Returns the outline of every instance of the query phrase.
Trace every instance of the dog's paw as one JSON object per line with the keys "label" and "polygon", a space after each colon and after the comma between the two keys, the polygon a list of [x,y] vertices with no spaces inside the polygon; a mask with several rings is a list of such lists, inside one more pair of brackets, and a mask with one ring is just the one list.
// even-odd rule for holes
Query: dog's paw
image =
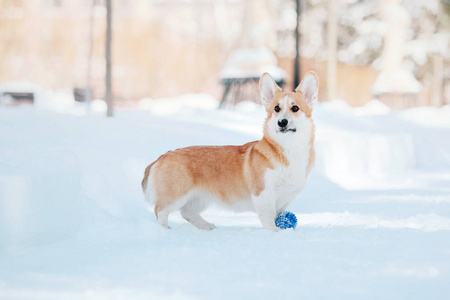
{"label": "dog's paw", "polygon": [[282,230],[282,229],[276,226],[275,227],[275,223],[274,225],[266,226],[264,226],[265,229],[273,232],[277,232]]}
{"label": "dog's paw", "polygon": [[202,230],[210,231],[218,228],[213,224],[211,223],[204,223],[206,224],[202,224],[198,226],[197,227]]}

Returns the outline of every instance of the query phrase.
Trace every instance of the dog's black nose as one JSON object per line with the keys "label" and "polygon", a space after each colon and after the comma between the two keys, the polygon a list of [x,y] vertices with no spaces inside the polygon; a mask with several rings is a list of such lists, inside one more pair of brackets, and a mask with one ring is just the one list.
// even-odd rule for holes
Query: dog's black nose
{"label": "dog's black nose", "polygon": [[288,120],[286,119],[282,119],[278,121],[278,125],[283,128],[284,127],[286,127],[288,123]]}

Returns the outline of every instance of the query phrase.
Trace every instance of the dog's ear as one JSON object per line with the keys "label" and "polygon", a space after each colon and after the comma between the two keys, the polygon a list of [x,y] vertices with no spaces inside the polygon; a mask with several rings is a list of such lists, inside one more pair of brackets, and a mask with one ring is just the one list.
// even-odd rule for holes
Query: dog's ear
{"label": "dog's ear", "polygon": [[317,76],[315,72],[309,71],[304,77],[299,85],[295,90],[295,92],[299,93],[303,93],[302,94],[307,102],[308,106],[311,108],[313,108],[318,99],[319,81]]}
{"label": "dog's ear", "polygon": [[270,104],[272,101],[274,97],[277,92],[281,92],[281,88],[277,85],[273,79],[268,73],[264,73],[261,77],[259,82],[260,92],[261,101],[267,110],[268,109],[270,108]]}

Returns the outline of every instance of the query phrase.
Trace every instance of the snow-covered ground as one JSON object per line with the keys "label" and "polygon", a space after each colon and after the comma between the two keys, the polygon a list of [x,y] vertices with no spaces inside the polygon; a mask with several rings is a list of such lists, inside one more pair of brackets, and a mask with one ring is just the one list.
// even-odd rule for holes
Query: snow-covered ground
{"label": "snow-covered ground", "polygon": [[394,113],[376,101],[362,108],[350,108],[340,101],[319,104],[313,112],[316,124],[318,161],[303,193],[289,209],[297,214],[299,225],[296,231],[268,232],[262,229],[255,214],[249,213],[236,214],[212,209],[203,214],[206,219],[215,223],[218,229],[210,232],[199,231],[175,214],[170,221],[174,230],[164,230],[156,222],[153,213],[146,209],[140,185],[145,166],[168,150],[195,144],[239,144],[260,138],[264,112],[260,106],[245,102],[234,111],[216,110],[217,102],[207,95],[188,95],[181,98],[142,101],[139,110],[118,110],[115,117],[107,119],[95,110],[103,108],[99,102],[91,115],[83,115],[83,109],[70,104],[58,106],[58,111],[28,106],[0,108],[0,299],[338,299],[448,299],[450,286],[450,108],[418,108]]}

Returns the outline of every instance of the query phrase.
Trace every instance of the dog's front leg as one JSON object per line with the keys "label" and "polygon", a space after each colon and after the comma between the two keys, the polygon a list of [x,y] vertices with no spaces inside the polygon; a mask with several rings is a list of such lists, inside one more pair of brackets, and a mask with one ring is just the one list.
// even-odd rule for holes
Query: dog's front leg
{"label": "dog's front leg", "polygon": [[276,205],[276,198],[275,193],[269,191],[263,191],[260,195],[256,196],[252,196],[252,200],[256,213],[257,213],[261,223],[263,226],[265,228],[272,231],[277,231],[281,230],[275,224],[277,216]]}

